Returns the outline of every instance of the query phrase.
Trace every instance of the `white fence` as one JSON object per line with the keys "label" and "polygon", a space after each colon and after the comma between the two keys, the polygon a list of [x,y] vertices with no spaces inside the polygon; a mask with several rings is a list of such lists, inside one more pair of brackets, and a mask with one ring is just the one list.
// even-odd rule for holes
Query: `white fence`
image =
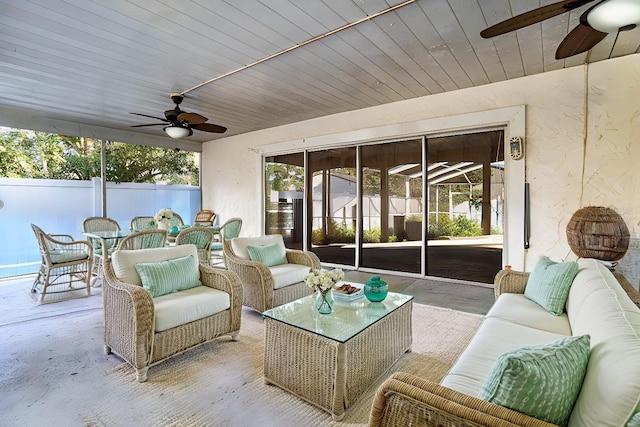
{"label": "white fence", "polygon": [[[46,232],[56,234],[70,234],[76,238],[83,239],[82,230],[82,223],[85,218],[102,215],[100,179],[95,178],[91,181],[73,181],[0,178],[0,278],[37,272],[40,262],[40,255],[36,239],[30,225],[35,224]],[[107,216],[116,220],[122,229],[128,229],[130,220],[135,216],[153,216],[161,208],[170,208],[179,214],[186,224],[190,224],[201,206],[201,189],[197,186],[123,183],[119,184],[108,182],[106,186]]]}

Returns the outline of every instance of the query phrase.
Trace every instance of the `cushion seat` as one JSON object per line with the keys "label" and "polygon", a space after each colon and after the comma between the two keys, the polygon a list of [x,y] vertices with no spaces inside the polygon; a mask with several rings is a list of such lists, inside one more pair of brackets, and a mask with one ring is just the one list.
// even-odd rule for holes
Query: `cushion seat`
{"label": "cushion seat", "polygon": [[305,276],[311,271],[310,266],[295,264],[283,264],[275,266],[269,267],[274,281],[274,289],[280,289],[303,281]]}
{"label": "cushion seat", "polygon": [[229,294],[225,292],[205,286],[198,286],[193,288],[161,296],[154,298],[155,314],[155,331],[160,332],[201,319],[205,318],[230,308],[230,301]]}
{"label": "cushion seat", "polygon": [[87,259],[89,256],[86,251],[82,250],[53,250],[49,252],[49,255],[52,263],[56,264],[74,261],[79,260]]}
{"label": "cushion seat", "polygon": [[496,301],[485,317],[502,319],[512,323],[567,336],[572,335],[572,329],[566,313],[557,316],[545,310],[541,310],[539,305],[527,298],[523,294],[505,293]]}
{"label": "cushion seat", "polygon": [[565,335],[545,331],[520,325],[498,318],[486,318],[465,350],[460,356],[445,378],[441,381],[442,385],[472,396],[477,396],[481,389],[485,379],[492,368],[497,358],[503,353],[526,346],[546,344],[566,337]]}

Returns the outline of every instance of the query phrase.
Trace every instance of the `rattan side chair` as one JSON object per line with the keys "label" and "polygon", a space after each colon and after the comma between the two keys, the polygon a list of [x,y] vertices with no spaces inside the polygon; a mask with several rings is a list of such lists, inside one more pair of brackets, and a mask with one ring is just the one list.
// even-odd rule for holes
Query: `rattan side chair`
{"label": "rattan side chair", "polygon": [[[55,302],[72,298],[87,297],[91,295],[91,285],[93,254],[93,246],[89,240],[75,240],[71,235],[61,234],[48,234],[35,225],[30,224],[37,238],[42,259],[40,269],[31,289],[31,293],[39,303]],[[52,301],[46,301],[46,296],[54,294],[67,294],[62,298],[57,298]]]}
{"label": "rattan side chair", "polygon": [[149,229],[147,230],[138,231],[130,234],[122,239],[117,248],[119,250],[128,250],[145,249],[163,247],[166,245],[167,239],[167,231],[160,229]]}
{"label": "rattan side chair", "polygon": [[214,223],[216,218],[216,214],[211,210],[201,210],[196,213],[193,224],[195,226],[212,226]]}
{"label": "rattan side chair", "polygon": [[214,235],[212,231],[203,227],[192,227],[183,230],[177,235],[175,241],[176,245],[187,244],[194,244],[197,248],[199,262],[210,266],[211,258],[211,245],[213,241]]}
{"label": "rattan side chair", "polygon": [[132,218],[130,222],[130,230],[133,232],[156,228],[153,216],[137,216]]}
{"label": "rattan side chair", "polygon": [[211,260],[210,262],[212,266],[217,266],[222,265],[226,269],[223,247],[223,242],[239,236],[242,226],[242,219],[236,217],[228,220],[220,227],[219,234],[220,240],[211,244]]}
{"label": "rattan side chair", "polygon": [[[106,217],[88,217],[83,222],[83,232],[88,233],[107,231],[111,231],[116,232],[121,230],[118,222],[113,219]],[[102,275],[103,255],[103,249],[101,239],[90,238],[92,244],[94,253],[93,271],[93,275],[101,279]],[[107,254],[108,257],[116,248],[118,243],[118,239],[114,239],[108,241]]]}

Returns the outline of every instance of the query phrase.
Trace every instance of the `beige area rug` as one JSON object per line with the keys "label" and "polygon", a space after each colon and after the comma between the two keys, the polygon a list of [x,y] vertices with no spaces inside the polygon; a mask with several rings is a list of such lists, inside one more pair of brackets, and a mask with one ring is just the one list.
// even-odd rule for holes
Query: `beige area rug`
{"label": "beige area rug", "polygon": [[367,423],[372,397],[379,384],[393,371],[406,371],[437,382],[443,376],[469,341],[482,320],[482,316],[435,307],[413,304],[413,351],[404,355],[348,412],[342,422],[334,422],[329,414],[274,386],[265,384],[262,375],[264,340],[263,321],[258,313],[244,309],[240,340],[234,343],[225,337],[150,368],[148,381],[141,384],[136,381],[133,369],[115,355],[105,356],[102,351],[102,314],[99,308],[82,310],[65,316],[55,312],[53,316],[22,322],[0,324],[0,426],[64,425],[69,426],[271,426],[360,426]]}

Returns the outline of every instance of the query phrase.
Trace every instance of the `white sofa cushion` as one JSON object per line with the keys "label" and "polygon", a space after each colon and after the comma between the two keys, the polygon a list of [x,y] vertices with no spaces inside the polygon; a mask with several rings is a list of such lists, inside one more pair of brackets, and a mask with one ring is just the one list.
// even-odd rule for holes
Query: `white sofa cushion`
{"label": "white sofa cushion", "polygon": [[154,299],[155,313],[155,331],[160,332],[204,318],[205,318],[230,308],[230,296],[225,292],[205,286],[197,286],[197,287],[161,296]]}
{"label": "white sofa cushion", "polygon": [[274,289],[280,289],[303,281],[305,276],[311,271],[310,267],[304,265],[294,264],[282,264],[275,266],[269,267],[274,281]]}
{"label": "white sofa cushion", "polygon": [[142,286],[141,280],[135,267],[136,263],[144,263],[157,262],[191,255],[198,259],[197,249],[195,245],[181,245],[169,247],[133,250],[119,250],[114,252],[111,257],[113,269],[116,276],[120,281],[131,284]]}
{"label": "white sofa cushion", "polygon": [[502,319],[513,323],[554,333],[564,335],[572,335],[571,327],[566,313],[557,316],[545,310],[535,302],[527,298],[523,294],[505,293],[498,298],[485,317],[493,317]]}
{"label": "white sofa cushion", "polygon": [[[546,344],[566,337],[566,335],[549,332],[516,324],[496,317],[485,319],[467,347],[441,382],[442,385],[472,396],[477,396],[480,391],[485,379],[499,356],[505,352],[526,346]],[[539,306],[539,310],[545,310]]]}
{"label": "white sofa cushion", "polygon": [[262,246],[275,243],[282,247],[280,248],[284,253],[286,250],[282,235],[276,234],[278,235],[268,235],[257,237],[237,237],[231,239],[230,244],[234,254],[242,259],[249,260],[251,259],[247,248],[249,246]]}

